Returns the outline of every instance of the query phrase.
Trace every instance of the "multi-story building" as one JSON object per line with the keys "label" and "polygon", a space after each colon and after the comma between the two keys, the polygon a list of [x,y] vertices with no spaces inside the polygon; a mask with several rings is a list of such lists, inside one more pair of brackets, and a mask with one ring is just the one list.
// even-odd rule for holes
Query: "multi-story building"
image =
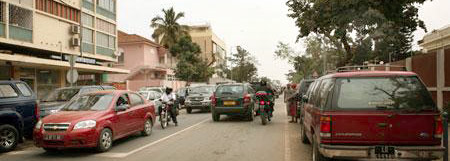
{"label": "multi-story building", "polygon": [[199,45],[201,49],[201,57],[209,63],[211,64],[211,66],[216,68],[216,74],[212,77],[214,78],[219,77],[217,73],[221,71],[219,67],[226,64],[226,46],[223,40],[218,37],[213,31],[210,25],[199,25],[195,26],[190,26],[190,30],[189,33],[192,38],[192,41]]}
{"label": "multi-story building", "polygon": [[124,33],[126,32],[118,31],[119,47],[119,51],[122,53],[114,67],[123,69],[130,70],[130,74],[111,74],[108,76],[111,83],[123,84],[122,86],[129,90],[135,91],[142,87],[150,86],[154,87],[159,86],[168,86],[176,89],[185,85],[185,83],[181,81],[177,81],[174,77],[174,68],[176,64],[170,53],[162,46],[150,40],[138,35]]}
{"label": "multi-story building", "polygon": [[104,73],[129,73],[129,71],[123,69],[108,67],[112,62],[116,62],[118,57],[117,46],[116,11],[116,0],[0,0],[0,80],[9,79],[19,79],[25,81],[37,92],[39,97],[45,96],[49,91],[59,87],[63,87],[69,84],[66,80],[66,74],[70,66],[67,58],[73,56],[77,56],[76,62],[74,68],[78,70],[79,76],[76,85],[99,84],[108,79]]}

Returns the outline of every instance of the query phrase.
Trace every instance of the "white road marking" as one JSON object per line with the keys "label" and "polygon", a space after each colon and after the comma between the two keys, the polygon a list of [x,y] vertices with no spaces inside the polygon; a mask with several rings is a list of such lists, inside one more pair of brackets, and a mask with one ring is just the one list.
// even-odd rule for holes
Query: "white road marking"
{"label": "white road marking", "polygon": [[195,127],[198,126],[203,123],[210,120],[211,119],[205,119],[205,120],[179,131],[170,135],[155,141],[143,146],[126,153],[108,153],[96,154],[95,156],[105,157],[112,158],[123,158],[140,151],[152,146],[156,144],[166,140],[174,136],[178,135]]}

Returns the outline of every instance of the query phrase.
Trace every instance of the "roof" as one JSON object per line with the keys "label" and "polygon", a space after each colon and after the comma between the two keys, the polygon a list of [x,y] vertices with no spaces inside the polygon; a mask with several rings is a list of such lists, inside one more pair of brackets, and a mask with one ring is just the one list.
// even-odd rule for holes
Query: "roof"
{"label": "roof", "polygon": [[139,35],[135,34],[129,34],[122,31],[118,31],[118,42],[119,44],[128,43],[147,43],[153,46],[158,47],[163,47],[157,43],[150,40]]}
{"label": "roof", "polygon": [[129,92],[131,91],[123,90],[101,90],[103,91],[98,91],[87,93],[88,94],[112,94],[116,95],[128,92]]}
{"label": "roof", "polygon": [[330,74],[322,77],[323,78],[329,78],[346,77],[374,77],[393,76],[414,76],[418,75],[412,72],[404,71],[357,71],[355,72],[343,72]]}

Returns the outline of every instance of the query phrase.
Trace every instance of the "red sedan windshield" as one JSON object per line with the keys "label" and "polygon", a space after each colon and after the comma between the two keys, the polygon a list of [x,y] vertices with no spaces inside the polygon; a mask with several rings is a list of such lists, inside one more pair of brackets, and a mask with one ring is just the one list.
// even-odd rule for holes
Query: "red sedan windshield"
{"label": "red sedan windshield", "polygon": [[81,96],[75,99],[63,108],[62,107],[61,111],[99,111],[106,110],[112,101],[112,100],[114,96],[110,94],[97,94],[95,95],[87,95]]}

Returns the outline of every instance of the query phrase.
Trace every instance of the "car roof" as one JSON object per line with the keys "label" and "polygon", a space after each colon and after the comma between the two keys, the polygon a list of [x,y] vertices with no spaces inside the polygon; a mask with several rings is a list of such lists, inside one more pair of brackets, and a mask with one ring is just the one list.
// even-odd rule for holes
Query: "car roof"
{"label": "car roof", "polygon": [[326,75],[321,78],[331,78],[350,77],[376,77],[395,76],[416,76],[417,74],[413,72],[403,71],[356,71],[352,72],[340,72]]}
{"label": "car roof", "polygon": [[100,91],[90,92],[87,94],[112,94],[116,95],[126,93],[133,93],[132,91],[124,90],[102,90]]}
{"label": "car roof", "polygon": [[18,80],[0,80],[0,83],[4,84],[7,83],[20,83],[18,82],[23,83],[25,82]]}

